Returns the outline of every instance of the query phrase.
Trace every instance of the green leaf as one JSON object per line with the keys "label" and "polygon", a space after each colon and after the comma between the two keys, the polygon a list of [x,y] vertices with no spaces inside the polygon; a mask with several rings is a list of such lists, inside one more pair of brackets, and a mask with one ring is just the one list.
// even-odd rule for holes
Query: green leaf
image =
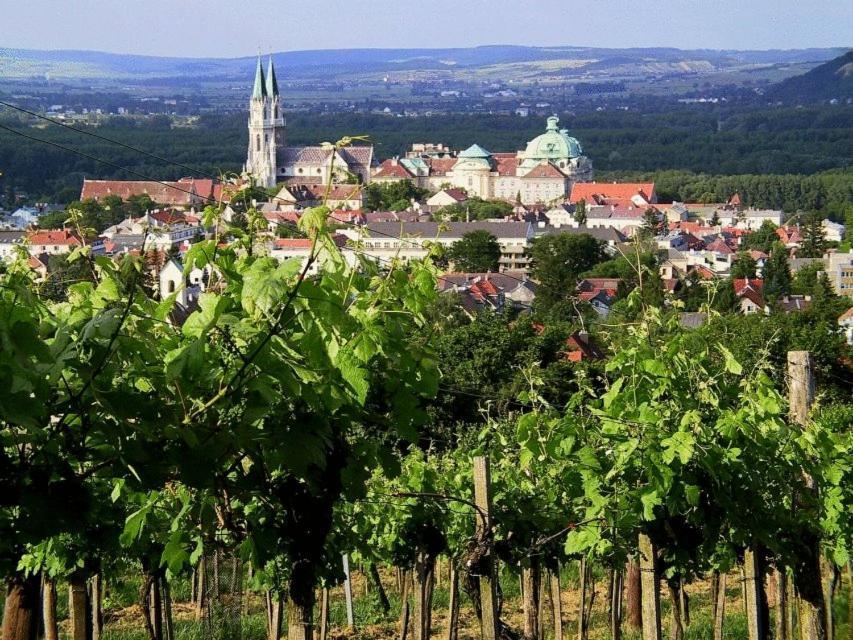
{"label": "green leaf", "polygon": [[643,519],[648,521],[655,520],[654,507],[660,505],[661,501],[657,491],[653,489],[646,489],[641,495],[640,497],[643,508]]}
{"label": "green leaf", "polygon": [[698,486],[690,484],[685,484],[684,489],[685,497],[688,503],[692,506],[698,506],[700,498],[700,490]]}
{"label": "green leaf", "polygon": [[730,351],[726,347],[719,343],[718,348],[723,355],[725,360],[725,370],[735,375],[740,375],[743,371],[742,365],[738,362]]}

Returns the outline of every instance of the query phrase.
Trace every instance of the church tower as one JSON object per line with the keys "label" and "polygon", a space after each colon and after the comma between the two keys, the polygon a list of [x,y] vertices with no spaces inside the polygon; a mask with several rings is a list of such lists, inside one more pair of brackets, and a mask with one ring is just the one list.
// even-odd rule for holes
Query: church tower
{"label": "church tower", "polygon": [[275,186],[284,148],[284,137],[285,123],[281,107],[279,92],[272,59],[270,56],[266,78],[263,72],[260,56],[257,62],[255,78],[249,108],[249,144],[245,170],[253,176],[259,186],[267,188]]}

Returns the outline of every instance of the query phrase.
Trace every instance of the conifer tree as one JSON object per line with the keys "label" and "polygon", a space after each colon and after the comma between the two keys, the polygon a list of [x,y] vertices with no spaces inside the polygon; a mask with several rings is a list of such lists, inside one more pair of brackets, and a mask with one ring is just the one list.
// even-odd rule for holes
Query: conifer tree
{"label": "conifer tree", "polygon": [[768,300],[773,301],[784,295],[789,294],[791,290],[792,279],[788,261],[787,251],[781,243],[777,243],[771,252],[770,257],[763,268],[764,284],[764,295]]}

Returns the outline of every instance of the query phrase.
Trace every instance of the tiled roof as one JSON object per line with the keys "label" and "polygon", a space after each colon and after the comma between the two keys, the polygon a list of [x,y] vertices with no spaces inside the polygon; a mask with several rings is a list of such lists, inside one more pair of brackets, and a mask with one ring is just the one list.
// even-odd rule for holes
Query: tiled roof
{"label": "tiled roof", "polygon": [[592,340],[588,333],[579,331],[574,331],[566,341],[566,357],[571,361],[579,361],[585,359],[600,359],[604,357],[602,353]]}
{"label": "tiled roof", "polygon": [[28,236],[29,245],[68,245],[79,246],[83,244],[81,239],[76,232],[65,229],[53,230],[35,231]]}
{"label": "tiled roof", "polygon": [[496,164],[496,170],[499,176],[515,176],[518,167],[519,161],[518,157],[514,154],[509,156],[497,155],[495,156]]}
{"label": "tiled roof", "polygon": [[717,253],[726,254],[733,254],[734,250],[719,237],[707,246],[707,250]]}
{"label": "tiled roof", "polygon": [[848,320],[853,320],[853,306],[846,311],[837,318],[839,323],[845,322]]}
{"label": "tiled roof", "polygon": [[131,197],[146,194],[155,202],[161,204],[186,206],[198,202],[199,198],[193,182],[175,181],[170,182],[109,180],[94,180],[84,179],[81,195],[81,200],[88,199],[100,199],[110,195],[115,195],[125,200]]}
{"label": "tiled roof", "polygon": [[463,189],[459,188],[447,188],[443,190],[443,192],[458,202],[463,202],[468,200],[468,195]]}
{"label": "tiled roof", "polygon": [[436,176],[444,175],[451,171],[453,167],[457,162],[457,158],[429,158],[428,162],[430,169],[430,174]]}
{"label": "tiled roof", "polygon": [[536,166],[524,175],[523,178],[529,178],[533,179],[538,178],[559,178],[564,179],[566,176],[556,167],[551,163],[543,163]]}
{"label": "tiled roof", "polygon": [[410,179],[415,175],[400,163],[393,160],[385,160],[380,166],[379,170],[372,177],[380,179],[385,178]]}
{"label": "tiled roof", "polygon": [[763,279],[753,278],[739,278],[733,280],[733,285],[736,296],[738,295],[743,291],[748,288],[761,292],[763,291]]}
{"label": "tiled roof", "polygon": [[[329,161],[329,156],[334,151],[333,147],[315,146],[307,146],[303,147],[286,147],[283,151],[283,164],[322,164]],[[372,161],[373,151],[373,146],[355,146],[338,149],[339,156],[348,164],[369,167]]]}
{"label": "tiled roof", "polygon": [[651,201],[654,195],[654,183],[605,183],[589,182],[587,183],[575,183],[572,188],[570,202],[575,203],[583,198],[588,203],[595,202],[597,198],[613,199],[625,201],[630,201],[632,197],[640,193],[646,201]]}

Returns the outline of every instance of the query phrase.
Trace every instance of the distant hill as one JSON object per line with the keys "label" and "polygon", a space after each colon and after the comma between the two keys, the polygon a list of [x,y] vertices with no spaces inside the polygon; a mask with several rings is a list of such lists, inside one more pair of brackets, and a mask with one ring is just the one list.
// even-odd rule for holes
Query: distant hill
{"label": "distant hill", "polygon": [[[447,72],[510,65],[546,63],[550,69],[562,62],[570,68],[593,64],[592,69],[651,65],[663,71],[677,70],[686,65],[700,64],[720,70],[767,65],[818,64],[839,55],[844,50],[836,48],[756,51],[658,48],[611,49],[567,46],[539,47],[494,45],[466,48],[422,49],[350,49],[282,52],[273,54],[277,66],[290,78],[308,78],[321,77],[325,79],[362,74],[430,70]],[[87,51],[62,50],[48,51],[0,48],[0,66],[6,79],[46,76],[54,78],[110,78],[137,81],[153,78],[185,78],[189,80],[217,79],[231,81],[245,81],[252,73],[255,58],[187,58],[144,56]]]}
{"label": "distant hill", "polygon": [[778,83],[769,89],[766,95],[773,99],[788,103],[799,102],[808,103],[829,100],[834,98],[841,100],[853,99],[853,49],[834,59],[824,63],[801,75],[789,78]]}

